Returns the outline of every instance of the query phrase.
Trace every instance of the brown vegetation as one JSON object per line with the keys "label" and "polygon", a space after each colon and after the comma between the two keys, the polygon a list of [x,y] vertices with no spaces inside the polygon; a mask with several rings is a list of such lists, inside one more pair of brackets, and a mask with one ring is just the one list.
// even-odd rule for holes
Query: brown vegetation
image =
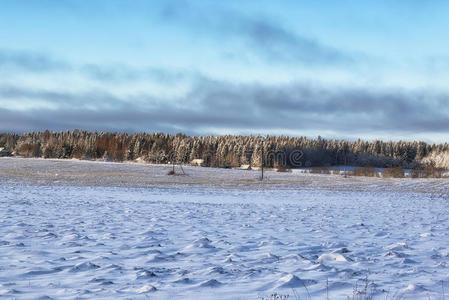
{"label": "brown vegetation", "polygon": [[403,178],[404,176],[404,169],[401,167],[394,167],[390,168],[385,168],[382,173],[382,176],[385,177],[399,178]]}
{"label": "brown vegetation", "polygon": [[310,169],[309,173],[316,174],[331,174],[330,168],[328,167],[314,167]]}
{"label": "brown vegetation", "polygon": [[417,167],[411,170],[410,173],[410,177],[413,178],[439,178],[443,177],[443,174],[445,170],[441,168],[436,168],[436,167],[432,165],[427,165],[429,166],[421,167]]}
{"label": "brown vegetation", "polygon": [[379,175],[377,168],[371,167],[372,166],[367,166],[365,167],[356,167],[352,173],[352,175],[357,176],[376,177],[380,176]]}
{"label": "brown vegetation", "polygon": [[292,172],[292,171],[291,169],[284,166],[278,166],[276,169],[277,172]]}

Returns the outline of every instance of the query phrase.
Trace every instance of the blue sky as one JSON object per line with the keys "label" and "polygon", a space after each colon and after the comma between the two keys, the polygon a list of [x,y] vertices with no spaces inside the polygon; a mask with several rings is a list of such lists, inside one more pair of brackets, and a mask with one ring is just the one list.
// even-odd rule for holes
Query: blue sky
{"label": "blue sky", "polygon": [[443,1],[206,1],[70,1],[66,0],[20,1],[0,1],[0,131],[63,130],[78,128],[91,130],[184,132],[190,134],[282,134],[344,138],[424,140],[430,142],[446,142],[449,135],[449,91],[447,85],[449,72],[449,1]]}

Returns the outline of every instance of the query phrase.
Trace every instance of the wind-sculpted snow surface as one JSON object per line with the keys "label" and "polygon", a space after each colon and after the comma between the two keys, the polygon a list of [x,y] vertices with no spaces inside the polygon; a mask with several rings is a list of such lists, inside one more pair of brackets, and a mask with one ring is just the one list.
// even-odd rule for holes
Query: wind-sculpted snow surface
{"label": "wind-sculpted snow surface", "polygon": [[136,188],[104,186],[39,185],[19,181],[0,184],[0,298],[13,299],[250,299],[271,298],[271,294],[290,295],[289,299],[327,299],[345,299],[352,296],[355,285],[362,291],[368,277],[368,291],[380,299],[441,299],[444,288],[449,291],[449,202],[445,193],[406,192],[370,190],[285,189],[200,188],[188,185],[181,188]]}

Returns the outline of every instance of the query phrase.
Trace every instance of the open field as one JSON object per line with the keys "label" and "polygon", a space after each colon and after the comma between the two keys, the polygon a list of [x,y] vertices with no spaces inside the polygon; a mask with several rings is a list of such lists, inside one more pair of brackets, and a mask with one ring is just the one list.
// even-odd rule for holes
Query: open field
{"label": "open field", "polygon": [[[344,178],[343,176],[311,174],[293,170],[292,174],[272,171],[265,171],[266,180],[262,182],[259,180],[260,172],[235,169],[223,169],[187,166],[183,166],[187,176],[166,176],[173,166],[168,165],[129,163],[119,163],[81,160],[38,159],[18,158],[0,158],[0,181],[12,184],[23,181],[27,184],[36,185],[54,186],[59,185],[125,187],[176,189],[182,190],[195,188],[238,189],[250,190],[285,189],[348,191],[379,191],[429,193],[436,194],[447,194],[449,190],[449,182],[448,178],[436,179],[430,179],[358,177]],[[176,169],[177,173],[182,173],[177,165]]]}
{"label": "open field", "polygon": [[355,284],[362,300],[364,289],[376,299],[442,299],[449,290],[449,181],[445,179],[391,179],[288,173],[267,172],[267,181],[258,181],[258,171],[185,167],[186,176],[166,176],[171,166],[34,159],[0,158],[0,297],[23,299],[112,299],[271,299],[271,294],[289,295],[289,299],[334,299],[353,299]]}

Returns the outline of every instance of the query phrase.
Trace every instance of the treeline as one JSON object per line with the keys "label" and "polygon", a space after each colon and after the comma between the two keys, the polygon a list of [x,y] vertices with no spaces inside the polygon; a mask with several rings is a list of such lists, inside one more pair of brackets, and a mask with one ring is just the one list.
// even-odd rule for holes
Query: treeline
{"label": "treeline", "polygon": [[28,157],[94,159],[102,159],[120,162],[137,160],[152,163],[188,163],[195,159],[204,159],[204,165],[215,167],[236,167],[244,165],[260,166],[262,153],[264,153],[266,167],[288,166],[293,167],[304,166],[308,167],[321,166],[347,165],[358,166],[415,168],[421,166],[426,157],[440,153],[447,153],[449,148],[448,144],[431,145],[423,142],[410,142],[400,141],[396,142],[370,141],[363,141],[327,140],[320,137],[313,139],[302,137],[274,136],[187,136],[182,134],[144,133],[135,134],[99,132],[91,132],[75,130],[63,132],[36,132],[21,134],[12,134],[6,133],[0,134],[0,146],[8,150],[12,155]]}

